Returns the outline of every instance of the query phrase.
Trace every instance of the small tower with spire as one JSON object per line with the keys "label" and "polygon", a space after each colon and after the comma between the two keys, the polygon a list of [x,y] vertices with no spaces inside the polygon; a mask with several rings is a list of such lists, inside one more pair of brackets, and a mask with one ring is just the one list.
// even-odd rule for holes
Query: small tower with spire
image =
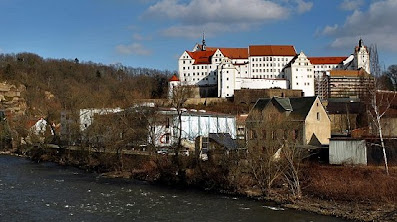
{"label": "small tower with spire", "polygon": [[202,51],[206,51],[206,47],[205,38],[205,33],[203,32],[202,46]]}
{"label": "small tower with spire", "polygon": [[354,56],[354,69],[358,69],[362,68],[368,73],[370,73],[370,57],[369,52],[367,46],[365,46],[363,41],[362,38],[360,38],[358,44],[359,45],[355,47]]}

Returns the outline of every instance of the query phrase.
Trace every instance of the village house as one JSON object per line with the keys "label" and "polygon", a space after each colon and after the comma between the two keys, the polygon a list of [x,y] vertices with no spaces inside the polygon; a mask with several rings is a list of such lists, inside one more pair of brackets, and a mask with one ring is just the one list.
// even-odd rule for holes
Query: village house
{"label": "village house", "polygon": [[331,125],[330,120],[321,102],[318,97],[283,98],[273,97],[274,98],[259,99],[250,112],[246,121],[247,141],[259,139],[276,141],[275,140],[291,140],[296,144],[302,146],[313,146],[320,147],[324,145],[328,145],[331,134]]}

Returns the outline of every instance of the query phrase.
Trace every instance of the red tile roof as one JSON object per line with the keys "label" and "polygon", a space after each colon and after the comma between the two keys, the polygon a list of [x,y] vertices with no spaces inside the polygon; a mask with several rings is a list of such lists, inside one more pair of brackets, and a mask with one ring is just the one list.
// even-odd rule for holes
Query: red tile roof
{"label": "red tile roof", "polygon": [[191,52],[187,51],[187,52],[191,57],[191,58],[195,60],[194,63],[195,64],[211,64],[211,58],[215,52],[216,51],[199,51]]}
{"label": "red tile roof", "polygon": [[220,50],[224,56],[225,56],[231,59],[248,59],[248,49],[246,48],[220,48]]}
{"label": "red tile roof", "polygon": [[248,49],[246,48],[224,48],[210,47],[206,47],[206,51],[216,51],[218,48],[223,54],[223,55],[231,59],[248,59]]}
{"label": "red tile roof", "polygon": [[252,56],[295,56],[296,54],[296,52],[294,46],[290,45],[252,45],[250,46],[249,47],[249,55]]}
{"label": "red tile roof", "polygon": [[309,57],[308,59],[310,60],[311,64],[315,65],[322,64],[339,64],[341,63],[349,57]]}
{"label": "red tile roof", "polygon": [[169,79],[170,83],[172,81],[180,81],[178,77],[175,75],[174,75]]}

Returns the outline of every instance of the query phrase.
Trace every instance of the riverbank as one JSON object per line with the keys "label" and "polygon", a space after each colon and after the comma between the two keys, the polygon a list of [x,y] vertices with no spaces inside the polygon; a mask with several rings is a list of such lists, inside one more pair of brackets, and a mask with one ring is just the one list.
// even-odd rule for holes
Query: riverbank
{"label": "riverbank", "polygon": [[[245,180],[231,178],[237,176],[228,169],[206,163],[195,168],[186,170],[182,183],[178,174],[169,157],[160,155],[152,156],[144,156],[134,155],[119,157],[120,156],[89,153],[82,151],[75,151],[71,152],[65,150],[49,151],[40,149],[28,151],[26,156],[35,161],[48,161],[55,162],[61,165],[71,165],[87,170],[101,173],[104,177],[137,179],[147,181],[151,183],[172,186],[192,187],[214,192],[226,193],[232,195],[239,195],[257,199],[262,199],[273,202],[283,207],[359,221],[397,221],[396,198],[397,200],[397,169],[391,168],[391,177],[385,176],[381,168],[373,167],[336,167],[313,165],[306,165],[302,171],[303,197],[299,199],[291,199],[285,187],[281,186],[276,188],[264,197],[261,191]],[[192,160],[185,158],[184,162]]]}

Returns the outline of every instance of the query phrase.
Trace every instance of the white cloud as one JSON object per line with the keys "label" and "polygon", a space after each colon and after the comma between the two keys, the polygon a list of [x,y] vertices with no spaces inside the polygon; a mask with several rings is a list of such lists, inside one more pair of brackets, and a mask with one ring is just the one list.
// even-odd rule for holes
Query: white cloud
{"label": "white cloud", "polygon": [[116,47],[116,51],[121,54],[128,55],[134,54],[137,55],[142,55],[146,56],[151,54],[151,51],[147,49],[142,45],[138,43],[131,43],[133,44],[125,45],[121,44],[117,46]]}
{"label": "white cloud", "polygon": [[340,4],[340,8],[343,10],[349,11],[356,10],[360,8],[365,3],[364,0],[345,0]]}
{"label": "white cloud", "polygon": [[232,32],[236,30],[245,30],[249,29],[248,25],[244,23],[238,24],[233,25],[235,26],[228,26],[221,23],[206,23],[208,24],[200,25],[184,25],[172,26],[161,31],[161,34],[168,37],[178,37],[182,36],[190,38],[200,38],[204,32],[207,37],[210,37],[215,35],[219,33],[230,32]]}
{"label": "white cloud", "polygon": [[[273,21],[286,19],[295,13],[304,13],[312,9],[313,3],[302,0],[286,0],[282,1],[270,0],[161,0],[149,7],[142,17],[144,19],[161,19],[161,21],[171,21],[175,23],[161,32],[169,36],[174,36],[195,37],[204,31],[209,34],[215,34],[226,31],[241,31],[241,28],[251,28],[258,24],[262,24]],[[202,28],[212,29],[210,31]]]}
{"label": "white cloud", "polygon": [[397,36],[397,30],[395,27],[395,21],[397,21],[397,0],[384,0],[380,1],[373,1],[367,11],[354,10],[351,15],[347,17],[343,25],[326,26],[321,33],[327,36],[331,36],[335,38],[330,47],[340,48],[347,47],[356,42],[361,38],[368,44],[377,44],[378,48],[397,52],[397,43],[394,37]]}
{"label": "white cloud", "polygon": [[336,24],[335,24],[332,26],[327,25],[322,31],[321,34],[324,35],[330,35],[334,34],[337,30],[338,29],[338,25]]}
{"label": "white cloud", "polygon": [[132,36],[133,39],[137,41],[151,40],[152,38],[149,36],[144,36],[138,33],[134,33]]}
{"label": "white cloud", "polygon": [[296,2],[298,5],[298,13],[302,14],[303,13],[307,12],[311,10],[313,6],[313,3],[311,2],[306,2],[302,0],[296,0]]}

